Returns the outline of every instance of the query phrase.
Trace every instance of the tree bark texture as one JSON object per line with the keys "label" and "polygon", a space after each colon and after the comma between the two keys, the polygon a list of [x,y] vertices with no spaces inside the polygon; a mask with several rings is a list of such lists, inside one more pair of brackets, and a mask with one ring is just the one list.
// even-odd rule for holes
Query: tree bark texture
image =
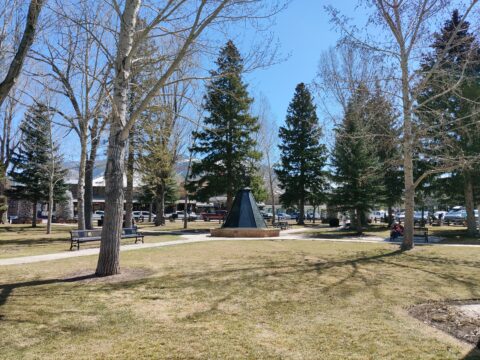
{"label": "tree bark texture", "polygon": [[120,270],[119,263],[120,238],[122,230],[124,197],[123,184],[125,144],[125,141],[120,140],[118,132],[110,137],[108,149],[108,157],[105,174],[105,208],[104,221],[102,231],[102,239],[96,273],[99,276],[105,276],[118,274]]}
{"label": "tree bark texture", "polygon": [[122,136],[127,122],[128,84],[131,67],[129,56],[133,46],[136,23],[141,1],[137,0],[127,0],[125,4],[121,22],[115,62],[115,73],[113,95],[113,105],[107,156],[107,164],[105,174],[105,212],[101,244],[96,273],[99,277],[117,274],[120,270],[119,262],[120,238],[122,230],[124,201],[123,182],[126,142],[129,136]]}

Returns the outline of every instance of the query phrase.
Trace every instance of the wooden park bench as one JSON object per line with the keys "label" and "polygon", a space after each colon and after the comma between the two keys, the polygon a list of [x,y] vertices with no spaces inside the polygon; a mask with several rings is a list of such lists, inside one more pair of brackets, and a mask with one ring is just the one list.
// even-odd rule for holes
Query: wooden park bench
{"label": "wooden park bench", "polygon": [[428,243],[428,228],[424,227],[414,227],[414,237],[424,237],[426,243]]}
{"label": "wooden park bench", "polygon": [[273,227],[278,228],[280,228],[282,230],[287,230],[289,227],[289,223],[286,221],[278,221],[273,223]]}
{"label": "wooden park bench", "polygon": [[[100,241],[101,239],[101,235],[102,229],[95,229],[93,230],[70,230],[71,240],[71,244],[70,251],[76,245],[78,251],[81,243],[85,242]],[[140,239],[143,244],[144,242],[144,235],[138,231],[137,227],[133,227],[131,228],[123,228],[121,237],[122,239],[131,238],[135,238],[135,245]]]}

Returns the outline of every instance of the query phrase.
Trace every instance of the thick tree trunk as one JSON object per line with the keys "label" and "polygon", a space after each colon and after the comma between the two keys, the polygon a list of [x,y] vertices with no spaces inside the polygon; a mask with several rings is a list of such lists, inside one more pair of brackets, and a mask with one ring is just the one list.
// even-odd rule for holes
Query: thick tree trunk
{"label": "thick tree trunk", "polygon": [[105,209],[104,222],[102,230],[102,237],[96,273],[99,277],[117,274],[120,270],[119,260],[120,244],[120,238],[122,230],[124,201],[123,182],[126,141],[129,135],[124,136],[123,132],[126,121],[128,85],[131,65],[129,56],[132,49],[138,12],[140,7],[141,0],[131,0],[126,2],[121,22],[115,62],[115,73],[113,95],[113,107],[107,156],[107,164],[105,174]]}
{"label": "thick tree trunk", "polygon": [[464,175],[464,187],[465,205],[467,216],[467,232],[469,236],[475,236],[477,233],[477,229],[475,216],[474,209],[474,200],[473,187],[471,175],[467,170]]}
{"label": "thick tree trunk", "polygon": [[152,222],[152,218],[153,206],[153,202],[150,202],[149,207],[149,211],[148,222]]}
{"label": "thick tree trunk", "polygon": [[84,198],[85,202],[84,206],[85,220],[85,225],[86,229],[93,229],[93,223],[92,219],[93,209],[93,178],[94,162],[91,158],[86,161],[85,176],[85,189]]}
{"label": "thick tree trunk", "polygon": [[392,225],[393,221],[393,209],[391,205],[389,205],[388,208],[388,226],[390,227]]}
{"label": "thick tree trunk", "polygon": [[107,162],[105,174],[105,211],[100,250],[96,273],[99,276],[106,276],[116,274],[120,272],[119,260],[120,242],[120,238],[122,230],[124,197],[123,182],[125,151],[125,142],[119,138],[119,133],[112,127],[109,141],[107,157]]}
{"label": "thick tree trunk", "polygon": [[315,217],[316,211],[316,207],[317,206],[313,205],[313,214],[312,223],[315,224]]}
{"label": "thick tree trunk", "polygon": [[54,189],[53,184],[50,184],[49,189],[48,209],[47,229],[46,233],[49,234],[51,234],[52,219],[52,215],[54,203]]}
{"label": "thick tree trunk", "polygon": [[85,174],[86,166],[87,150],[87,146],[86,135],[80,140],[81,144],[81,154],[79,168],[79,173],[77,195],[77,207],[78,225],[78,229],[81,230],[85,229],[85,209],[84,205],[85,197]]}
{"label": "thick tree trunk", "polygon": [[128,154],[126,174],[127,182],[125,192],[125,202],[126,200],[125,209],[125,227],[133,227],[133,195],[134,161],[134,152],[135,148],[134,139],[134,130],[132,127],[129,137]]}
{"label": "thick tree trunk", "polygon": [[32,228],[36,228],[37,222],[37,202],[33,202],[32,205]]}

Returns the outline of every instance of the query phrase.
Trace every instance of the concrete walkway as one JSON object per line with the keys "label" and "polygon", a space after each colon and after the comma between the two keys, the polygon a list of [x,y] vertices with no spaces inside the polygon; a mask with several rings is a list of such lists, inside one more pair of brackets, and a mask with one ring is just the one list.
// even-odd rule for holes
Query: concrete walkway
{"label": "concrete walkway", "polygon": [[[330,238],[310,237],[309,232],[304,229],[293,229],[282,231],[280,237],[256,238],[231,238],[211,237],[208,233],[194,234],[183,234],[179,233],[182,239],[153,243],[121,245],[120,252],[152,248],[162,247],[194,243],[218,241],[237,241],[241,240],[258,241],[277,241],[292,240],[315,241],[340,242],[367,243],[383,243],[398,244],[398,242],[393,243],[384,238],[376,236],[351,237],[345,238]],[[65,259],[83,256],[97,255],[99,252],[99,248],[87,249],[40,255],[0,259],[0,266],[24,264]],[[444,246],[477,247],[480,245],[440,244],[435,244],[435,246]],[[418,245],[433,245],[430,243],[426,244],[416,243]]]}

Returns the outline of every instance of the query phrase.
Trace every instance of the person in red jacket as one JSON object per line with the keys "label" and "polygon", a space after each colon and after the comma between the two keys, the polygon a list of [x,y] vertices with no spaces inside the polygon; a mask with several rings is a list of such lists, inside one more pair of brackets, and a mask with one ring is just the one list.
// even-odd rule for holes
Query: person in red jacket
{"label": "person in red jacket", "polygon": [[396,222],[395,222],[392,227],[390,238],[392,240],[394,240],[400,236],[403,236],[404,232],[404,227],[400,224]]}

